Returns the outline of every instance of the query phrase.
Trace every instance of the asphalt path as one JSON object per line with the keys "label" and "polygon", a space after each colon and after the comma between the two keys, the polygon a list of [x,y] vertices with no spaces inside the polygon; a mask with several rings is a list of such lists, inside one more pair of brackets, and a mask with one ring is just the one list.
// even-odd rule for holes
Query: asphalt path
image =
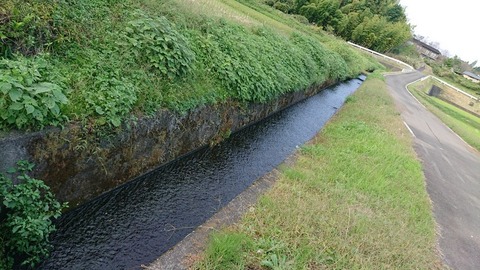
{"label": "asphalt path", "polygon": [[439,226],[439,246],[445,262],[450,268],[459,270],[480,269],[480,153],[469,146],[435,116],[422,106],[406,89],[406,85],[424,76],[419,72],[385,76],[391,94],[397,105],[406,124],[414,136],[415,150],[418,156],[422,160],[428,193],[433,203],[433,210],[436,221]]}

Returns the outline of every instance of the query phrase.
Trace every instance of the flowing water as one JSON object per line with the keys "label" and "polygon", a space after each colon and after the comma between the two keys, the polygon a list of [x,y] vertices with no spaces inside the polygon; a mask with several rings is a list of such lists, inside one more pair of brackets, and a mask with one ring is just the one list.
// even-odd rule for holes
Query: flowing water
{"label": "flowing water", "polygon": [[45,269],[140,269],[142,264],[150,263],[181,240],[259,178],[276,167],[299,146],[313,137],[342,105],[347,97],[357,89],[361,83],[361,79],[354,79],[327,89],[312,97],[273,115],[232,135],[229,139],[214,147],[201,149],[133,180],[63,215],[57,223],[58,230],[53,237],[54,248],[49,258],[38,268]]}

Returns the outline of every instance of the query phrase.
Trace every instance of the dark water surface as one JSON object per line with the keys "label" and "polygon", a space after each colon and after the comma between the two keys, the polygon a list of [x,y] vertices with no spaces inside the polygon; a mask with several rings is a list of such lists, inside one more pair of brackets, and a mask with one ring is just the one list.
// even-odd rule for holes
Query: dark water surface
{"label": "dark water surface", "polygon": [[54,249],[49,259],[41,265],[39,269],[140,269],[140,265],[150,263],[186,236],[259,178],[277,166],[300,145],[312,138],[342,105],[346,97],[355,91],[362,82],[358,78],[330,88],[235,134],[219,145],[212,148],[204,148],[192,154],[161,167],[95,199],[63,215],[57,225],[58,230],[53,238]]}

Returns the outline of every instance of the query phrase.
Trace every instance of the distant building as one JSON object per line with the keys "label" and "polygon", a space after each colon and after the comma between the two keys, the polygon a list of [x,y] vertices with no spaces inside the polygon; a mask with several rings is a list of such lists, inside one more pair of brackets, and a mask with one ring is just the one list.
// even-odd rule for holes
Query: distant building
{"label": "distant building", "polygon": [[416,47],[418,52],[423,56],[429,58],[433,60],[437,60],[440,55],[441,57],[441,52],[437,49],[432,46],[425,43],[419,40],[414,38],[412,41],[412,42]]}
{"label": "distant building", "polygon": [[476,83],[479,83],[480,81],[480,76],[471,72],[466,71],[461,75],[466,78]]}

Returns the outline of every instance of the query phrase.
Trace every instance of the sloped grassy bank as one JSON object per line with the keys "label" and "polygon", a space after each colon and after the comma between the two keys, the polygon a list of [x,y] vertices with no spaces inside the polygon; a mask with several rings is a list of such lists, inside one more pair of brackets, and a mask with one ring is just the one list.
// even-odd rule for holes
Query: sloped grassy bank
{"label": "sloped grassy bank", "polygon": [[25,158],[37,163],[35,174],[47,182],[61,200],[80,202],[104,191],[152,168],[217,139],[240,127],[264,116],[318,90],[322,86],[358,75],[362,70],[375,69],[376,63],[329,36],[313,34],[307,28],[286,33],[260,24],[243,24],[228,18],[209,17],[191,10],[179,1],[72,1],[60,0],[30,1],[8,0],[0,9],[0,17],[5,23],[0,26],[2,43],[0,65],[0,128],[5,131],[0,142],[3,159],[0,163],[0,168],[4,169]]}

